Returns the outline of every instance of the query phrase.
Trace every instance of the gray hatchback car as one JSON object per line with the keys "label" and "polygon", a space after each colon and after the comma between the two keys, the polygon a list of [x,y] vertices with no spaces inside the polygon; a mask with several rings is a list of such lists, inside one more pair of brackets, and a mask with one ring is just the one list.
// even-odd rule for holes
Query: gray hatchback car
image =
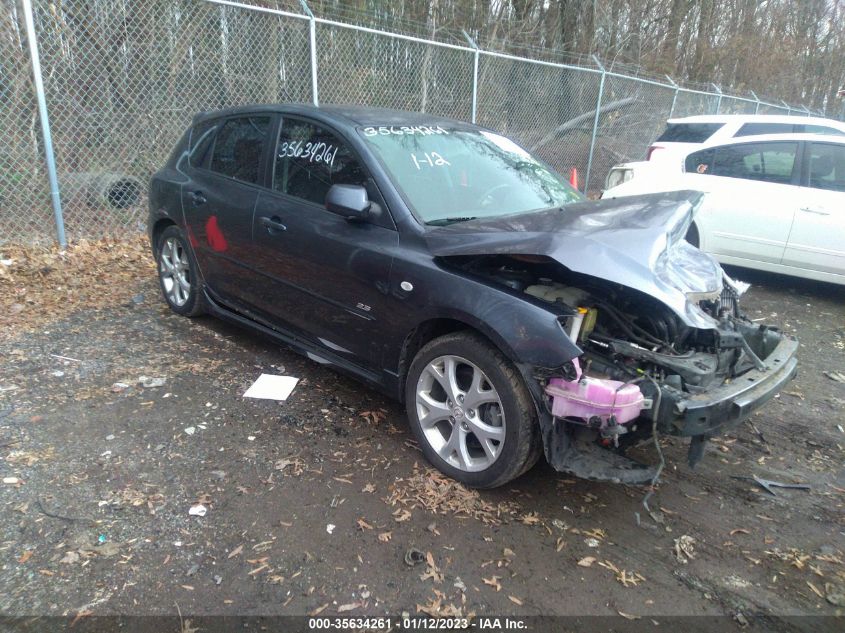
{"label": "gray hatchback car", "polygon": [[625,457],[626,448],[662,433],[691,437],[690,462],[698,461],[706,439],[739,423],[774,395],[796,372],[796,341],[770,327],[749,322],[738,307],[741,290],[712,259],[683,240],[699,202],[699,194],[687,192],[588,202],[552,169],[504,136],[474,125],[423,114],[367,108],[264,105],[198,114],[150,186],[149,233],[164,298],[174,311],[187,317],[207,313],[253,329],[352,375],[404,403],[412,429],[426,457],[441,471],[473,487],[497,487],[528,470],[543,454],[556,469],[588,478],[631,483],[651,482],[656,468]]}

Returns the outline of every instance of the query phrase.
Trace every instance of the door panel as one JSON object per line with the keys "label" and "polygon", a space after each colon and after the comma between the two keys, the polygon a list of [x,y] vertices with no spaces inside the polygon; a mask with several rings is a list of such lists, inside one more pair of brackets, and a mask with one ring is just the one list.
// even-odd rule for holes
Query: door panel
{"label": "door panel", "polygon": [[797,142],[761,142],[734,144],[705,149],[690,155],[685,162],[685,183],[691,188],[707,192],[696,221],[699,226],[703,248],[713,254],[776,264],[781,262],[791,227],[801,200],[800,189],[797,185],[800,169]]}
{"label": "door panel", "polygon": [[[781,185],[710,176],[689,177],[693,182],[690,187],[708,192],[696,220],[707,240],[701,245],[710,253],[780,264],[800,199],[799,188],[791,185]],[[695,184],[696,179],[706,180],[706,184]]]}
{"label": "door panel", "polygon": [[807,152],[807,187],[801,187],[801,203],[792,228],[782,264],[828,273],[845,274],[845,145],[828,143],[810,143]]}
{"label": "door panel", "polygon": [[[376,188],[358,159],[339,136],[316,123],[287,117],[282,122],[273,170],[275,190],[262,190],[257,203],[253,228],[254,254],[257,269],[266,281],[251,297],[256,306],[282,327],[292,330],[364,367],[380,368],[384,344],[378,332],[393,300],[387,291],[393,254],[398,244],[398,237]],[[368,221],[354,223],[324,209],[325,194],[332,184],[366,185],[375,215]]]}
{"label": "door panel", "polygon": [[[264,284],[254,302],[263,312],[273,315],[280,325],[304,334],[310,339],[362,365],[375,367],[380,361],[382,353],[378,330],[391,301],[387,293],[392,254],[398,244],[398,232],[368,222],[353,223],[308,203],[270,192],[262,192],[257,203],[254,240],[257,267],[270,283]],[[265,219],[286,226],[282,231],[264,224]]]}
{"label": "door panel", "polygon": [[[270,116],[242,116],[198,124],[201,139],[191,153],[192,162],[188,170],[190,179],[183,187],[183,206],[189,238],[193,246],[207,286],[218,296],[235,305],[244,306],[241,296],[243,288],[254,282],[249,273],[252,250],[252,229],[253,215],[263,177],[264,157],[271,120]],[[211,141],[207,134],[210,129],[217,136]]]}
{"label": "door panel", "polygon": [[259,190],[255,187],[224,178],[210,172],[198,170],[183,187],[183,201],[189,237],[194,248],[205,282],[213,292],[228,301],[239,303],[237,297],[244,283],[248,283],[247,274],[248,261],[252,251],[252,221]]}

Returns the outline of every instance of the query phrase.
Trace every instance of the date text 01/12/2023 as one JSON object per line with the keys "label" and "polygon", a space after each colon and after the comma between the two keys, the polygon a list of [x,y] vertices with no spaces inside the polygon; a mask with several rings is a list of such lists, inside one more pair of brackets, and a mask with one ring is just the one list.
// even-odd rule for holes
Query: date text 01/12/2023
{"label": "date text 01/12/2023", "polygon": [[321,618],[311,617],[308,621],[308,630],[375,631],[416,630],[446,630],[459,631],[471,629],[489,631],[524,630],[528,627],[526,622],[520,618],[508,617],[477,617],[472,619],[464,617],[447,617],[443,618],[411,617],[394,618],[388,617],[334,618],[329,617]]}

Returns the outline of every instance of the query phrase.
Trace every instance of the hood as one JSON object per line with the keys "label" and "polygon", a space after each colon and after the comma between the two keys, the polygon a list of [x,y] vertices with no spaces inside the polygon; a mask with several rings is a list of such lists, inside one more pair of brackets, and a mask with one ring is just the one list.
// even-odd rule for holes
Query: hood
{"label": "hood", "polygon": [[570,204],[560,209],[474,220],[431,229],[426,234],[426,241],[433,256],[486,255],[534,255],[547,256],[573,271],[620,284],[645,293],[663,302],[691,327],[714,328],[718,323],[696,305],[702,299],[719,297],[723,284],[722,269],[713,258],[690,245],[684,239],[703,194],[691,190]]}

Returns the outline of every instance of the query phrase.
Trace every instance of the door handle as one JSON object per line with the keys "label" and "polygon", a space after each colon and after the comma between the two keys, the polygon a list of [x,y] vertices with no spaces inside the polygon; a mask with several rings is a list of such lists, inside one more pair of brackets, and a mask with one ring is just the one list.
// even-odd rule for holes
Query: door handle
{"label": "door handle", "polygon": [[269,217],[261,217],[260,222],[271,234],[286,231],[286,226],[283,224],[278,216]]}
{"label": "door handle", "polygon": [[802,207],[800,210],[804,212],[810,213],[818,215],[826,216],[830,215],[830,213],[823,211],[818,210],[810,207]]}
{"label": "door handle", "polygon": [[194,191],[189,193],[190,198],[194,205],[201,205],[206,203],[207,199],[201,191]]}

